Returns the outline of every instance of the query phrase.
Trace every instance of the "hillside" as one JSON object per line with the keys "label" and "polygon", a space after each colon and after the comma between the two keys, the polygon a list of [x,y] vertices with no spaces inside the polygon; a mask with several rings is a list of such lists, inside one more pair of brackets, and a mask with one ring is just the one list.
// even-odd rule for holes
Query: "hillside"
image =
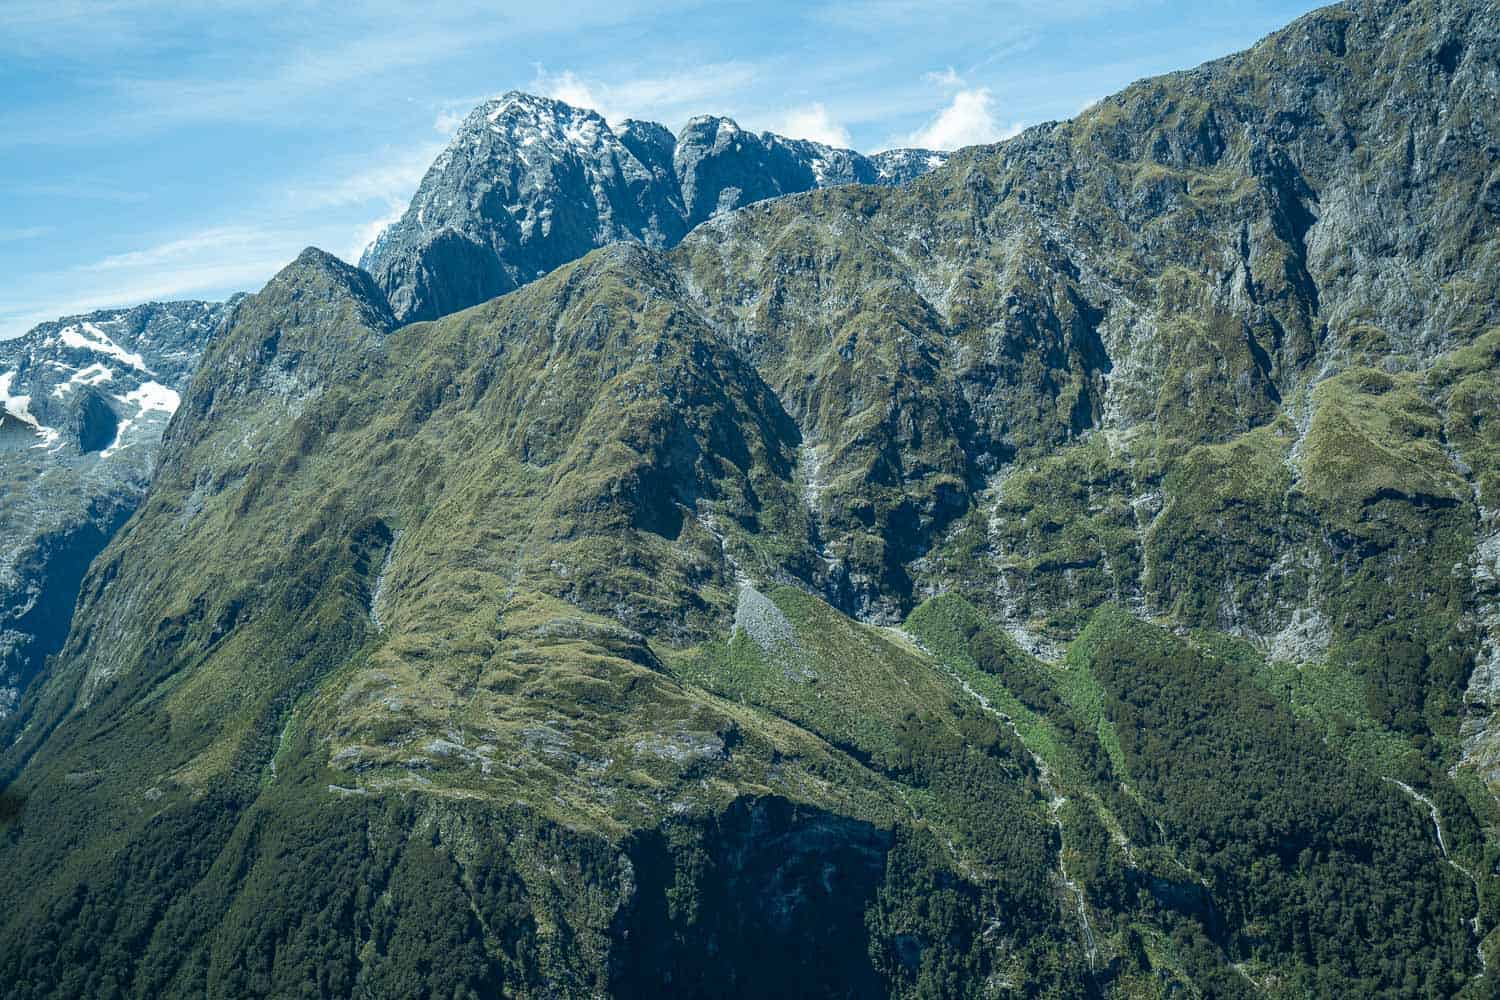
{"label": "hillside", "polygon": [[1310,14],[1243,54],[1133,86],[1064,121],[958,155],[903,187],[832,186],[715,214],[681,238],[608,245],[501,296],[430,322],[407,323],[390,283],[311,248],[233,312],[182,396],[145,503],[87,572],[68,642],[5,735],[6,827],[0,835],[0,975],[17,996],[521,996],[594,995],[1486,997],[1500,956],[1500,729],[1494,725],[1500,362],[1500,12],[1472,0],[1357,0]]}

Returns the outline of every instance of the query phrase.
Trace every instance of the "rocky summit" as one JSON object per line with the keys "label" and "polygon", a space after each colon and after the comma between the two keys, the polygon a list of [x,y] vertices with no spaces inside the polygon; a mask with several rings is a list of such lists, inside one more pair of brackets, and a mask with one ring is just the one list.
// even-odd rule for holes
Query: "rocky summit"
{"label": "rocky summit", "polygon": [[694,117],[677,136],[657,123],[626,120],[616,130],[597,112],[514,91],[475,108],[428,172],[405,215],[376,238],[359,263],[377,279],[400,322],[433,319],[505,293],[611,242],[636,241],[657,249],[673,247],[691,229],[713,216],[759,200],[840,184],[902,184],[943,163],[948,155],[924,150],[891,150],[871,157],[814,142],[746,131],[726,117]]}
{"label": "rocky summit", "polygon": [[[1065,121],[958,154],[901,187],[855,182],[788,193],[726,154],[738,143],[771,164],[796,145],[699,119],[678,135],[514,97],[476,111],[362,271],[312,248],[229,313],[180,398],[143,502],[85,573],[68,637],[0,734],[0,980],[15,997],[307,996],[1494,997],[1500,972],[1500,541],[1500,10],[1477,0],[1355,0],[1305,16],[1243,54],[1132,86]],[[577,171],[592,202],[528,201],[549,171]],[[821,152],[813,176],[866,181],[875,163]],[[494,291],[506,292],[430,321],[410,319]]]}

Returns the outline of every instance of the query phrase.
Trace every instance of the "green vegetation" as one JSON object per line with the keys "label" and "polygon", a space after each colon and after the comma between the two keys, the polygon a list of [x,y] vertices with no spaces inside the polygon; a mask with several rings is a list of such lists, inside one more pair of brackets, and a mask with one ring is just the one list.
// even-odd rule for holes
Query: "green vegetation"
{"label": "green vegetation", "polygon": [[1431,739],[1455,735],[1463,690],[1474,667],[1474,649],[1464,611],[1473,583],[1452,569],[1468,562],[1474,547],[1474,518],[1469,487],[1450,465],[1441,445],[1441,421],[1435,407],[1421,394],[1418,379],[1358,368],[1320,384],[1313,394],[1314,409],[1300,461],[1301,481],[1332,542],[1324,574],[1326,614],[1335,625],[1328,657],[1335,667],[1363,677],[1369,712],[1383,725],[1411,734],[1417,745],[1437,754]]}
{"label": "green vegetation", "polygon": [[1471,468],[1478,485],[1480,502],[1488,509],[1500,508],[1500,426],[1495,417],[1500,408],[1500,328],[1488,331],[1470,344],[1440,357],[1427,377],[1427,384],[1440,396],[1444,413],[1443,436]]}
{"label": "green vegetation", "polygon": [[1282,422],[1250,432],[1225,443],[1195,447],[1171,468],[1163,483],[1164,508],[1145,537],[1149,570],[1145,584],[1160,605],[1181,622],[1221,628],[1232,613],[1260,623],[1270,619],[1277,605],[1303,604],[1309,591],[1304,568],[1295,566],[1273,573],[1272,567],[1289,546],[1306,542],[1307,524],[1287,498],[1293,479],[1286,463],[1290,429]]}
{"label": "green vegetation", "polygon": [[1496,257],[1474,135],[1498,134],[1472,58],[1428,35],[1443,27],[1492,52],[1492,20],[1443,21],[1421,4],[1320,11],[1246,56],[1135,86],[1065,124],[1041,126],[994,149],[969,150],[908,189],[831,189],[715,218],[669,254],[611,246],[467,312],[399,329],[367,276],[312,250],[234,311],[172,423],[149,498],[86,575],[69,641],[0,740],[0,980],[15,997],[657,995],[1477,997],[1492,991],[1478,952],[1500,962],[1499,823],[1487,678],[1474,670],[1495,618],[1493,534]]}
{"label": "green vegetation", "polygon": [[1108,691],[1105,712],[1116,728],[1127,767],[1185,865],[1203,874],[1227,931],[1226,949],[1237,958],[1279,968],[1296,988],[1319,996],[1350,989],[1367,996],[1455,991],[1474,969],[1473,944],[1463,922],[1476,905],[1468,878],[1436,859],[1429,821],[1394,789],[1352,768],[1230,662],[1222,661],[1116,610],[1101,610],[1078,641],[1091,671]]}
{"label": "green vegetation", "polygon": [[[762,708],[817,735],[892,783],[891,793],[905,805],[920,833],[899,835],[887,865],[890,878],[870,915],[877,965],[897,984],[920,995],[956,995],[993,975],[1021,982],[1079,985],[1077,967],[1056,962],[1056,952],[1072,935],[1062,929],[1046,878],[1056,849],[1033,767],[1022,741],[904,638],[852,622],[822,602],[790,587],[779,587],[764,597],[750,590],[741,596],[742,620],[729,639],[682,658],[679,674],[727,698]],[[982,946],[980,931],[1017,942],[999,954]]]}

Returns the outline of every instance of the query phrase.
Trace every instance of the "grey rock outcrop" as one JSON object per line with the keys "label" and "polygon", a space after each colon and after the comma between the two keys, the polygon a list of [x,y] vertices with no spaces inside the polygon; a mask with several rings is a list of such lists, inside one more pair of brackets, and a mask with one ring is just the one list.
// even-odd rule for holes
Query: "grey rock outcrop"
{"label": "grey rock outcrop", "polygon": [[839,184],[902,184],[944,162],[947,155],[923,150],[892,150],[872,157],[814,142],[746,131],[726,117],[694,117],[677,136],[660,124],[629,119],[614,129],[596,112],[551,99],[514,92],[476,107],[428,172],[406,213],[366,250],[361,261],[387,295],[398,322],[429,320],[508,292],[602,245],[629,240],[658,249],[670,248],[695,226],[715,215],[760,200]]}
{"label": "grey rock outcrop", "polygon": [[0,719],[14,712],[24,691],[67,635],[80,582],[89,564],[142,500],[156,461],[160,438],[212,334],[234,304],[187,301],[101,311],[41,324],[22,337],[0,343],[0,583]]}

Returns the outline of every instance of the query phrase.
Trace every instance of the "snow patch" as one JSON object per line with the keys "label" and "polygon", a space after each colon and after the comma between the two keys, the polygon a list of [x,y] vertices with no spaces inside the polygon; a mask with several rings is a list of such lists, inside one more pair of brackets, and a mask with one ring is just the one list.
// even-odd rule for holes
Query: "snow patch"
{"label": "snow patch", "polygon": [[124,446],[126,433],[132,426],[134,420],[124,419],[118,425],[115,437],[109,446],[99,452],[99,456],[101,459],[110,457]]}
{"label": "snow patch", "polygon": [[56,386],[51,393],[55,397],[62,397],[77,385],[94,386],[113,379],[113,371],[106,366],[96,362],[73,374],[67,381]]}
{"label": "snow patch", "polygon": [[138,388],[123,396],[117,397],[120,401],[135,404],[142,414],[153,411],[159,411],[173,414],[180,405],[180,397],[177,392],[154,381],[148,381],[141,384]]}
{"label": "snow patch", "polygon": [[17,372],[11,371],[0,375],[0,407],[3,411],[37,428],[38,422],[29,412],[30,395],[11,395],[11,388]]}
{"label": "snow patch", "polygon": [[32,448],[50,449],[57,445],[61,437],[60,431],[41,425],[29,411],[30,395],[11,395],[11,388],[18,372],[11,371],[0,375],[0,410],[29,425],[43,439]]}
{"label": "snow patch", "polygon": [[69,326],[60,331],[61,341],[67,346],[75,349],[88,350],[116,358],[129,366],[145,372],[150,372],[141,356],[123,349],[116,344],[96,325],[86,321],[81,328],[77,326]]}
{"label": "snow patch", "polygon": [[99,453],[101,458],[109,458],[126,444],[126,432],[137,422],[151,412],[162,412],[172,415],[180,405],[180,397],[177,392],[154,381],[146,381],[134,390],[124,395],[113,397],[119,402],[133,405],[138,409],[133,418],[124,419],[119,423],[115,438],[110,445]]}

